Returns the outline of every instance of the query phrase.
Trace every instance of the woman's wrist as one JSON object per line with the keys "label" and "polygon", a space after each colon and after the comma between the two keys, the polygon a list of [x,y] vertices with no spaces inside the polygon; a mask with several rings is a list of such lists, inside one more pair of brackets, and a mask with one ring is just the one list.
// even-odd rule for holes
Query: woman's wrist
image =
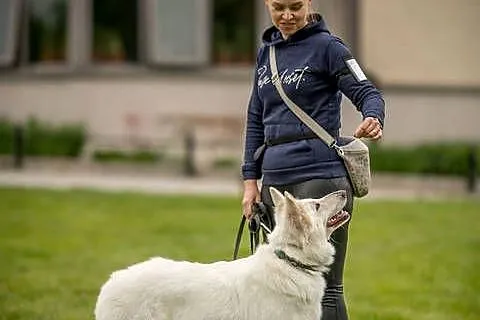
{"label": "woman's wrist", "polygon": [[244,186],[245,188],[250,187],[258,187],[257,182],[257,180],[255,179],[246,179],[248,180],[244,180]]}

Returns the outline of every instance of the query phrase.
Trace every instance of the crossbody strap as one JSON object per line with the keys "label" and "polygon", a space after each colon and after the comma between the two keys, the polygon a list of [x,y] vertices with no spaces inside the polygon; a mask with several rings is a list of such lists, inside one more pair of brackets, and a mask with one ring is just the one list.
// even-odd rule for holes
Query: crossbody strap
{"label": "crossbody strap", "polygon": [[278,73],[276,60],[275,49],[274,45],[269,46],[270,65],[272,76],[272,82],[275,86],[281,97],[290,110],[306,125],[321,139],[330,147],[336,147],[336,142],[334,138],[321,126],[298,106],[287,96],[282,86],[280,77]]}

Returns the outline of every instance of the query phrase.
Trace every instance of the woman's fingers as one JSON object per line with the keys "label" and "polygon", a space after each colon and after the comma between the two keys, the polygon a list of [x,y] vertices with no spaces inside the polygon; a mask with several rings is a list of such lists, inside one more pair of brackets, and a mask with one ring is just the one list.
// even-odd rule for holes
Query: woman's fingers
{"label": "woman's fingers", "polygon": [[380,123],[377,118],[370,117],[366,117],[355,131],[354,136],[357,138],[368,138],[373,140],[377,140],[381,138],[383,134],[383,131]]}
{"label": "woman's fingers", "polygon": [[250,218],[252,214],[252,209],[253,201],[247,200],[245,200],[242,202],[243,214],[247,219],[251,219]]}
{"label": "woman's fingers", "polygon": [[383,130],[382,129],[378,129],[374,135],[373,133],[371,137],[368,137],[373,140],[377,140],[381,138],[383,134]]}
{"label": "woman's fingers", "polygon": [[242,203],[243,215],[248,219],[250,219],[252,215],[252,207],[254,203],[260,201],[260,194],[256,180],[248,180],[244,182],[244,193]]}

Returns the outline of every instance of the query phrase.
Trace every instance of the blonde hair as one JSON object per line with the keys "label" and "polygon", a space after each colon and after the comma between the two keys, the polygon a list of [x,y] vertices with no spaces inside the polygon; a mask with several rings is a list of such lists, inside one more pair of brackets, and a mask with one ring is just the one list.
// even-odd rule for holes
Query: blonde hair
{"label": "blonde hair", "polygon": [[307,9],[307,23],[312,23],[317,22],[317,17],[315,13],[312,8],[312,3],[310,2]]}

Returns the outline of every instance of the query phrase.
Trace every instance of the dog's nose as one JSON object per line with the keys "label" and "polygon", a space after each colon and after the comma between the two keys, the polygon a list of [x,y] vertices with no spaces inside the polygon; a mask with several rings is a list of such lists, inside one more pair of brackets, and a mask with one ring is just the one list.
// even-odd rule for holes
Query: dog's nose
{"label": "dog's nose", "polygon": [[347,197],[347,194],[345,190],[339,190],[339,193],[340,197],[345,198]]}

